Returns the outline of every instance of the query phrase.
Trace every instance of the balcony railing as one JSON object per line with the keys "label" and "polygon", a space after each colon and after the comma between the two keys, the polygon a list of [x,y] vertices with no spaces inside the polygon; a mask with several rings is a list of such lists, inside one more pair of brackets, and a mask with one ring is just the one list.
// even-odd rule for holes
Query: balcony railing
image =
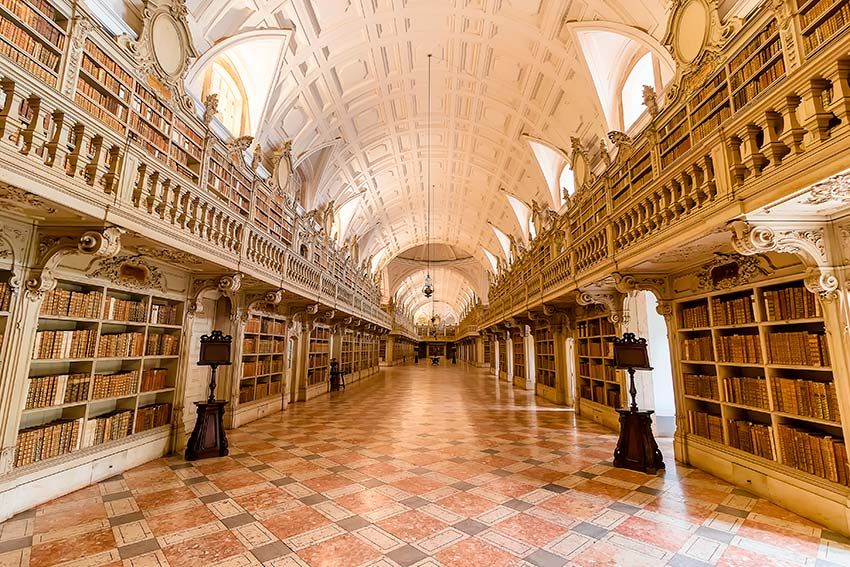
{"label": "balcony railing", "polygon": [[[165,245],[184,250],[221,266],[225,270],[237,271],[390,329],[393,321],[380,307],[380,290],[370,276],[362,273],[324,237],[312,220],[301,216],[271,185],[242,162],[240,153],[219,140],[197,116],[156,95],[158,103],[168,107],[171,121],[160,134],[161,149],[136,131],[128,116],[134,111],[127,105],[124,122],[95,107],[90,115],[74,98],[78,83],[93,80],[79,62],[90,50],[131,79],[130,93],[151,93],[146,78],[133,75],[140,65],[97,26],[88,24],[86,14],[80,10],[69,22],[69,35],[92,27],[84,41],[66,41],[58,68],[71,70],[59,78],[33,73],[34,61],[16,62],[0,55],[0,180],[97,219],[126,228]],[[198,162],[187,166],[181,156],[185,147],[177,141],[181,132],[197,143]],[[309,259],[299,255],[302,245],[307,246]]]}
{"label": "balcony railing", "polygon": [[[648,127],[603,170],[592,183],[578,189],[564,215],[557,218],[551,227],[490,286],[488,308],[483,316],[482,326],[492,325],[542,303],[592,283],[615,271],[622,271],[639,258],[648,258],[674,233],[698,235],[740,215],[804,189],[812,183],[847,169],[847,160],[832,159],[848,153],[850,142],[850,34],[837,34],[807,54],[794,51],[803,48],[803,42],[782,43],[773,60],[789,61],[788,72],[775,73],[768,84],[744,100],[739,92],[717,106],[730,105],[708,127],[696,121],[703,119],[698,105],[724,91],[727,71],[734,77],[732,61],[775,23],[770,11],[763,9],[729,45],[730,61],[720,64],[714,75],[655,116]],[[672,152],[672,140],[681,140]],[[802,61],[795,68],[791,61]]]}

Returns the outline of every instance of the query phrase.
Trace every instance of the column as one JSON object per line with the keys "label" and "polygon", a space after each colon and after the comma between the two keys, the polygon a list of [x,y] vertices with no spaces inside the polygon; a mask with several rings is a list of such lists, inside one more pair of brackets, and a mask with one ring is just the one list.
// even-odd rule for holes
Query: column
{"label": "column", "polygon": [[385,355],[384,362],[385,366],[394,366],[394,359],[395,337],[392,335],[387,335],[386,338]]}
{"label": "column", "polygon": [[475,366],[481,368],[485,366],[484,359],[484,342],[483,338],[479,336],[474,339],[474,353],[473,357]]}
{"label": "column", "polygon": [[556,376],[556,403],[572,406],[575,401],[575,364],[571,362],[567,341],[569,337],[569,325],[565,317],[560,317],[553,320],[551,329],[553,335],[554,353]]}

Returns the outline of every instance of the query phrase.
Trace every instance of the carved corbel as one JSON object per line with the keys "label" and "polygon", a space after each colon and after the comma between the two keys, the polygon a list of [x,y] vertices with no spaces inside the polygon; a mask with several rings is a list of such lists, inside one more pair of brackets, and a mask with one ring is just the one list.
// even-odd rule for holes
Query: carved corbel
{"label": "carved corbel", "polygon": [[244,276],[240,272],[227,275],[195,280],[192,285],[191,298],[187,306],[187,315],[192,318],[197,314],[202,312],[200,298],[203,293],[212,290],[216,290],[227,296],[230,300],[233,307],[231,318],[235,317],[238,310],[236,307],[239,303],[236,295],[240,288]]}
{"label": "carved corbel", "polygon": [[38,265],[34,270],[31,277],[26,281],[26,293],[28,298],[34,302],[43,299],[44,295],[55,288],[56,282],[54,271],[65,257],[75,254],[91,255],[95,258],[102,259],[115,257],[121,250],[120,236],[125,231],[117,227],[108,227],[99,231],[95,230],[86,231],[79,236],[61,236],[45,235],[41,237],[39,245]]}
{"label": "carved corbel", "polygon": [[657,314],[661,315],[667,322],[672,318],[674,310],[673,308],[673,304],[671,301],[663,300],[659,300],[656,305],[656,310]]}
{"label": "carved corbel", "polygon": [[669,283],[666,277],[659,275],[638,274],[632,275],[617,273],[612,274],[616,290],[622,294],[626,294],[638,291],[647,291],[652,292],[659,301],[669,298]]}
{"label": "carved corbel", "polygon": [[577,304],[585,306],[595,304],[599,304],[604,306],[608,309],[609,313],[608,317],[609,321],[615,324],[626,322],[628,318],[624,308],[624,294],[615,289],[605,290],[578,290],[578,294],[576,298]]}
{"label": "carved corbel", "polygon": [[732,246],[741,255],[751,255],[770,252],[796,254],[807,268],[804,283],[807,289],[825,299],[830,299],[834,297],[839,284],[828,258],[825,237],[825,229],[819,226],[799,227],[776,227],[764,225],[753,225],[743,220],[731,221],[728,226],[732,233]]}
{"label": "carved corbel", "polygon": [[277,290],[259,294],[252,294],[247,297],[246,302],[248,311],[257,310],[261,310],[263,306],[270,307],[277,306],[282,300],[285,292],[282,288]]}

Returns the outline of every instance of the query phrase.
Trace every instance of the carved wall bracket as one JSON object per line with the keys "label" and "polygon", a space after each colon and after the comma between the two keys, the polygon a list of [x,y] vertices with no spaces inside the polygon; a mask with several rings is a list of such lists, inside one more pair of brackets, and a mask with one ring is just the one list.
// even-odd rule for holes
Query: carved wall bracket
{"label": "carved wall bracket", "polygon": [[628,316],[624,309],[624,294],[616,289],[591,289],[587,290],[578,290],[578,294],[576,300],[579,305],[586,305],[599,304],[604,306],[609,310],[608,320],[615,324],[628,321]]}
{"label": "carved wall bracket", "polygon": [[[191,298],[187,306],[187,315],[192,318],[198,313],[202,312],[200,300],[201,295],[207,291],[216,290],[227,296],[230,299],[232,308],[231,317],[237,316],[237,311],[244,311],[238,308],[239,304],[237,294],[241,287],[242,281],[244,277],[240,272],[226,275],[217,276],[201,279],[197,279],[193,281],[191,292]],[[247,319],[247,310],[243,314]]]}
{"label": "carved wall bracket", "polygon": [[668,299],[670,295],[669,281],[665,276],[648,274],[623,274],[615,272],[612,275],[614,279],[614,284],[617,291],[624,294],[640,291],[648,291],[653,293],[658,300]]}
{"label": "carved wall bracket", "polygon": [[40,301],[46,293],[54,289],[56,285],[55,270],[64,259],[73,254],[79,254],[90,255],[96,258],[111,258],[116,256],[121,249],[120,235],[125,231],[117,227],[108,227],[101,230],[88,230],[77,236],[57,236],[50,234],[41,235],[39,241],[38,262],[26,284],[27,297],[33,301]]}
{"label": "carved wall bracket", "polygon": [[732,233],[732,244],[734,249],[742,255],[751,255],[769,252],[796,254],[807,268],[804,283],[809,290],[825,299],[832,298],[839,284],[829,260],[824,226],[795,227],[760,225],[755,225],[742,220],[735,220],[728,225]]}

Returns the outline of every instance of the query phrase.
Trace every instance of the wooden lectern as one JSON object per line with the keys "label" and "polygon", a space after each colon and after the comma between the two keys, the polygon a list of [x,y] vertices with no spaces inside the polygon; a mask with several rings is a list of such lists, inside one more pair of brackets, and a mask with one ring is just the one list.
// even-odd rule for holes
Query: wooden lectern
{"label": "wooden lectern", "polygon": [[203,335],[200,340],[201,344],[198,365],[211,366],[211,376],[209,386],[209,396],[207,402],[195,402],[197,409],[197,419],[185,451],[185,460],[190,461],[204,458],[225,456],[229,454],[227,441],[223,423],[224,409],[228,402],[224,400],[215,400],[216,374],[218,366],[231,365],[231,349],[232,337],[223,335],[221,331],[215,330],[209,335]]}
{"label": "wooden lectern", "polygon": [[633,333],[624,333],[622,340],[614,338],[614,366],[618,369],[626,369],[630,380],[629,392],[631,399],[630,408],[616,409],[620,415],[620,434],[614,454],[613,465],[620,468],[624,468],[652,474],[665,467],[662,456],[652,433],[652,418],[653,410],[639,411],[636,401],[637,390],[634,379],[635,370],[652,370],[649,361],[646,338],[637,338]]}

